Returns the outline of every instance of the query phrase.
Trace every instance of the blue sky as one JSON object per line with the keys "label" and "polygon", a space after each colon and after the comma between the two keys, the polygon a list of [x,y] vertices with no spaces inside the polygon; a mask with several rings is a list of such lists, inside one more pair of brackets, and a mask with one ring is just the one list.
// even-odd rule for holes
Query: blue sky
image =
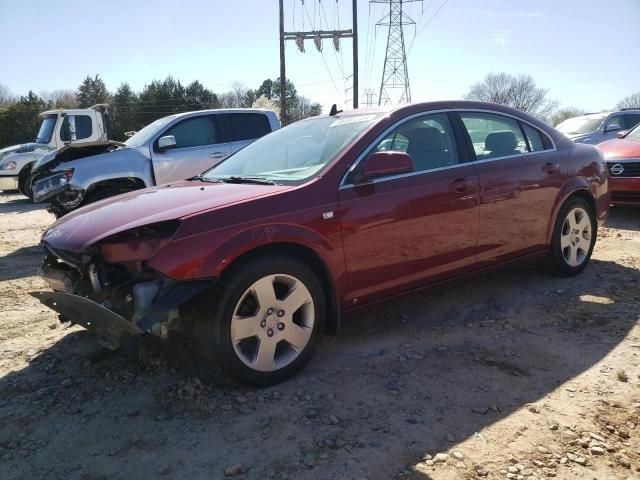
{"label": "blue sky", "polygon": [[[22,0],[0,0],[0,82],[16,94],[76,87],[87,74],[100,74],[111,91],[125,80],[137,91],[152,79],[172,75],[186,84],[196,78],[216,92],[227,91],[236,80],[256,89],[264,79],[278,77],[278,21],[277,0],[183,0],[179,2],[111,0],[107,2]],[[640,0],[448,0],[434,18],[434,14],[446,0],[424,0],[423,12],[417,3],[407,5],[408,14],[417,22],[417,37],[412,27],[405,30],[409,68],[413,101],[462,98],[472,84],[491,72],[528,73],[565,106],[574,106],[593,111],[609,108],[626,95],[640,90]],[[299,92],[326,106],[344,101],[351,93],[345,94],[344,76],[352,75],[350,41],[343,41],[341,54],[336,54],[327,40],[322,56],[308,40],[304,55],[290,41],[287,45],[287,76],[295,82]],[[384,58],[385,28],[372,29],[370,23],[383,15],[382,5],[370,8],[367,0],[359,0],[360,60],[360,92],[369,87],[378,92]],[[341,28],[351,28],[350,0],[338,0],[338,16],[335,12],[335,0],[323,0],[324,17],[315,0],[305,0],[309,17],[302,8],[300,0],[285,0],[287,30],[304,28],[334,26],[339,19]]]}

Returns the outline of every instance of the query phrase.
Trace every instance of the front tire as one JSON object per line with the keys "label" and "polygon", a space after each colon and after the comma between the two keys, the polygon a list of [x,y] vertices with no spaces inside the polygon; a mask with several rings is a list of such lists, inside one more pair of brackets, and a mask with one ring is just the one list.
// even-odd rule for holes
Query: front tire
{"label": "front tire", "polygon": [[590,204],[584,198],[575,197],[568,200],[562,207],[557,217],[552,239],[550,255],[550,266],[553,273],[562,276],[573,276],[583,271],[590,259],[596,241],[597,231],[597,224],[594,211]]}
{"label": "front tire", "polygon": [[309,266],[294,258],[278,255],[266,257],[253,256],[232,268],[214,288],[216,293],[212,299],[202,299],[199,308],[199,317],[193,325],[194,340],[197,344],[199,353],[213,369],[219,368],[237,381],[259,386],[272,385],[286,380],[302,369],[312,357],[324,328],[326,313],[326,297],[320,282]]}
{"label": "front tire", "polygon": [[31,173],[32,165],[28,163],[20,172],[18,178],[18,188],[20,192],[25,196],[32,200],[33,200],[33,193],[31,184],[32,182],[32,177]]}

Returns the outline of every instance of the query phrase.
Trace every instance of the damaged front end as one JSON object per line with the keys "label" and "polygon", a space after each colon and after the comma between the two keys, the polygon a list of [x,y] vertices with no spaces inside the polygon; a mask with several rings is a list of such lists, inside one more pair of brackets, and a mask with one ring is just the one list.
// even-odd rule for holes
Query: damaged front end
{"label": "damaged front end", "polygon": [[166,339],[170,331],[180,327],[181,306],[214,283],[214,279],[191,281],[177,281],[169,278],[147,266],[145,261],[153,257],[169,240],[177,228],[177,222],[164,222],[160,224],[147,226],[117,235],[100,243],[85,253],[76,253],[54,248],[45,244],[47,255],[42,266],[42,278],[53,288],[52,292],[41,291],[30,293],[36,298],[59,314],[61,321],[68,321],[83,326],[112,346],[124,346],[133,336],[149,332]]}

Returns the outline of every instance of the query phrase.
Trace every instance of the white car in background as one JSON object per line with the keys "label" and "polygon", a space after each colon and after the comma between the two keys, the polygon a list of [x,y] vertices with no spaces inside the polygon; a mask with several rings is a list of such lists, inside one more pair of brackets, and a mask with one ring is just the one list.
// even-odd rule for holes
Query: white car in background
{"label": "white car in background", "polygon": [[640,122],[640,108],[629,108],[614,112],[593,113],[567,119],[560,123],[555,128],[567,136],[576,143],[583,143],[595,145],[610,139],[617,137],[618,133],[629,130]]}

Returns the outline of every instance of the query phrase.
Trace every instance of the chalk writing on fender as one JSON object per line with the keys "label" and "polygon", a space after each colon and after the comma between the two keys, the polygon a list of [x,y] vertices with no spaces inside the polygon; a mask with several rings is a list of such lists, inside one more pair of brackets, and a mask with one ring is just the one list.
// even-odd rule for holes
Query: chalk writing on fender
{"label": "chalk writing on fender", "polygon": [[270,240],[277,232],[276,226],[271,225],[267,226],[256,227],[251,229],[251,240]]}

